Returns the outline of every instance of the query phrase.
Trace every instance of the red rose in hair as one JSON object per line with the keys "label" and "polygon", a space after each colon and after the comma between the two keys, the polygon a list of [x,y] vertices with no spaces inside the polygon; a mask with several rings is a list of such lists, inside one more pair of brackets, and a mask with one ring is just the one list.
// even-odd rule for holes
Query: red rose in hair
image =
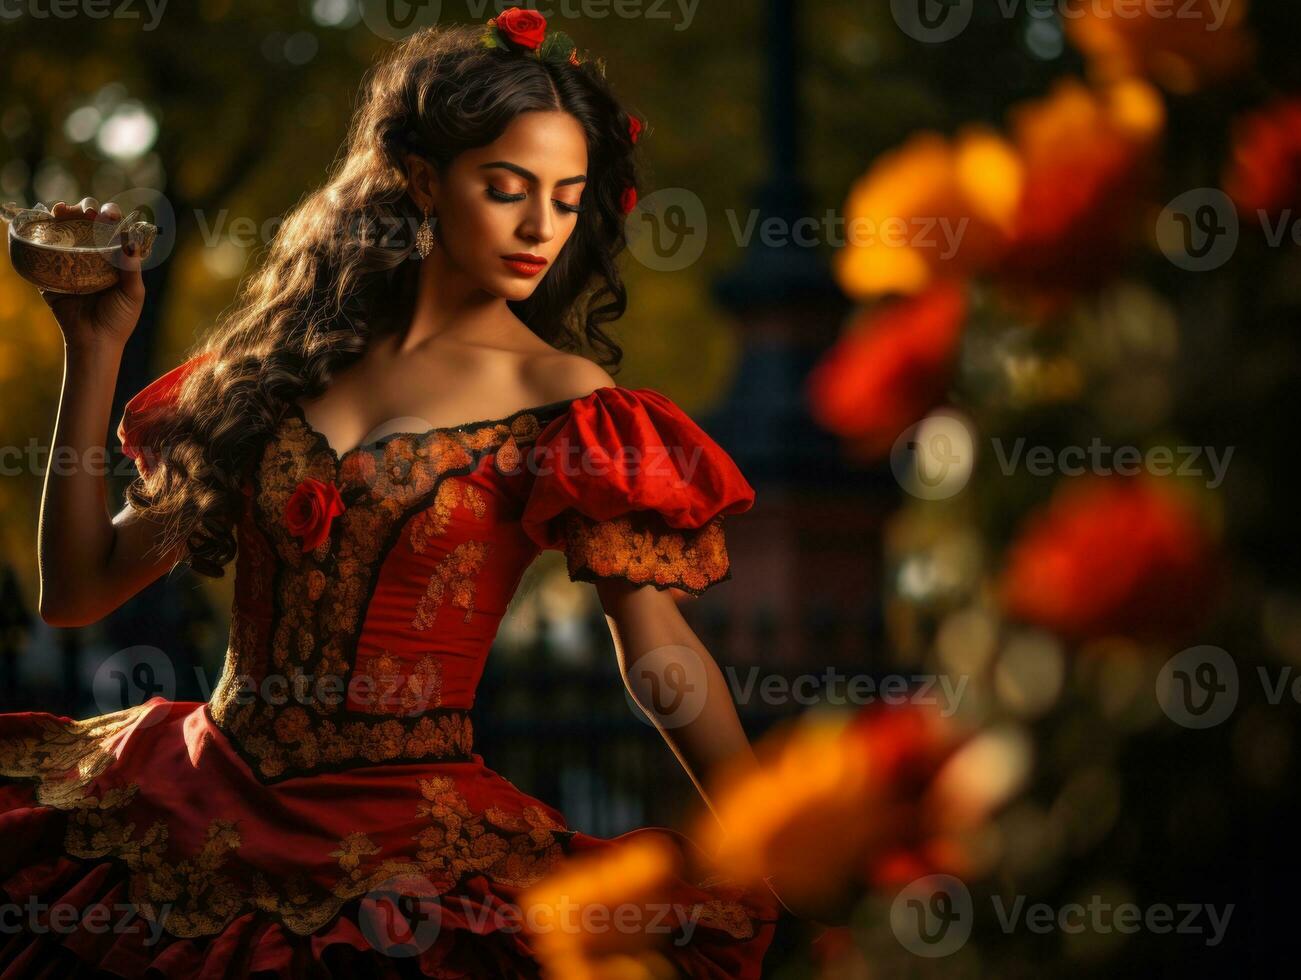
{"label": "red rose in hair", "polygon": [[643,127],[641,120],[638,117],[630,115],[628,123],[628,133],[630,141],[635,144],[638,140]]}
{"label": "red rose in hair", "polygon": [[547,26],[545,17],[535,10],[512,7],[490,20],[488,24],[494,24],[499,32],[515,45],[530,50],[536,50],[544,39]]}
{"label": "red rose in hair", "polygon": [[638,195],[635,187],[629,186],[622,193],[620,205],[623,214],[629,214],[636,206],[638,199]]}
{"label": "red rose in hair", "polygon": [[303,553],[312,551],[328,538],[333,519],[344,513],[345,508],[337,487],[332,483],[325,483],[308,477],[299,484],[287,502],[284,514],[284,524],[291,534],[303,539]]}

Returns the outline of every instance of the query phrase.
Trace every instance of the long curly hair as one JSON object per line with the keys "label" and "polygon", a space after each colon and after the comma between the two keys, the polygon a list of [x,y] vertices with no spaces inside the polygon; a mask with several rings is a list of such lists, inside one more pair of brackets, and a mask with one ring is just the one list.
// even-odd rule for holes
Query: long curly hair
{"label": "long curly hair", "polygon": [[160,554],[186,541],[185,561],[198,573],[219,579],[236,551],[234,529],[247,503],[240,483],[295,401],[320,395],[340,371],[363,354],[371,337],[406,328],[413,313],[420,263],[409,260],[422,215],[409,195],[404,155],[417,152],[443,173],[458,153],[494,142],[520,112],[561,110],[573,115],[586,133],[589,169],[576,228],[533,295],[508,306],[537,336],[563,351],[591,348],[602,366],[618,365],[623,351],[601,326],[623,315],[628,300],[615,260],[627,245],[621,200],[626,188],[639,184],[630,120],[606,82],[603,60],[560,63],[480,44],[482,27],[438,24],[399,41],[368,69],[345,142],[320,188],[309,194],[288,214],[255,273],[242,284],[234,304],[191,356],[202,360],[187,375],[172,410],[150,427],[149,446],[166,446],[160,465],[134,480],[125,491],[130,506],[161,524]]}

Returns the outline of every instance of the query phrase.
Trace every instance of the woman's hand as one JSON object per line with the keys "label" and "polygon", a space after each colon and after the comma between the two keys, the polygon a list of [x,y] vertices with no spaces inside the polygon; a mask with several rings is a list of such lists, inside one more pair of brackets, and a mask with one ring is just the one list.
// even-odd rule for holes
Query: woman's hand
{"label": "woman's hand", "polygon": [[[117,285],[89,294],[63,294],[41,289],[40,294],[54,314],[68,346],[124,346],[138,322],[145,294],[140,268],[140,256],[126,251],[139,246],[128,244],[123,250]],[[74,206],[58,201],[51,210],[56,220],[87,218],[107,223],[116,223],[122,220],[121,208],[111,201],[101,208],[93,198],[87,197]]]}

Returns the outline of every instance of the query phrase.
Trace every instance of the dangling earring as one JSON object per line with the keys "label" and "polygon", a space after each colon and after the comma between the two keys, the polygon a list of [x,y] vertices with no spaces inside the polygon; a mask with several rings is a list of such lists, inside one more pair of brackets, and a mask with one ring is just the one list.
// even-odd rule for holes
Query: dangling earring
{"label": "dangling earring", "polygon": [[418,228],[415,238],[415,247],[421,259],[426,258],[434,248],[434,237],[429,221],[429,213],[427,207],[424,211],[424,220]]}

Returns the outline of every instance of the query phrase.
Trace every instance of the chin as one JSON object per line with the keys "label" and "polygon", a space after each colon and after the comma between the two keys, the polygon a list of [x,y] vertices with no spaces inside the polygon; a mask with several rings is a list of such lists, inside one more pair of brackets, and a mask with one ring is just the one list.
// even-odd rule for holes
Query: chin
{"label": "chin", "polygon": [[508,280],[502,283],[493,291],[503,298],[510,301],[521,301],[527,299],[533,294],[541,280],[526,282],[516,280]]}

